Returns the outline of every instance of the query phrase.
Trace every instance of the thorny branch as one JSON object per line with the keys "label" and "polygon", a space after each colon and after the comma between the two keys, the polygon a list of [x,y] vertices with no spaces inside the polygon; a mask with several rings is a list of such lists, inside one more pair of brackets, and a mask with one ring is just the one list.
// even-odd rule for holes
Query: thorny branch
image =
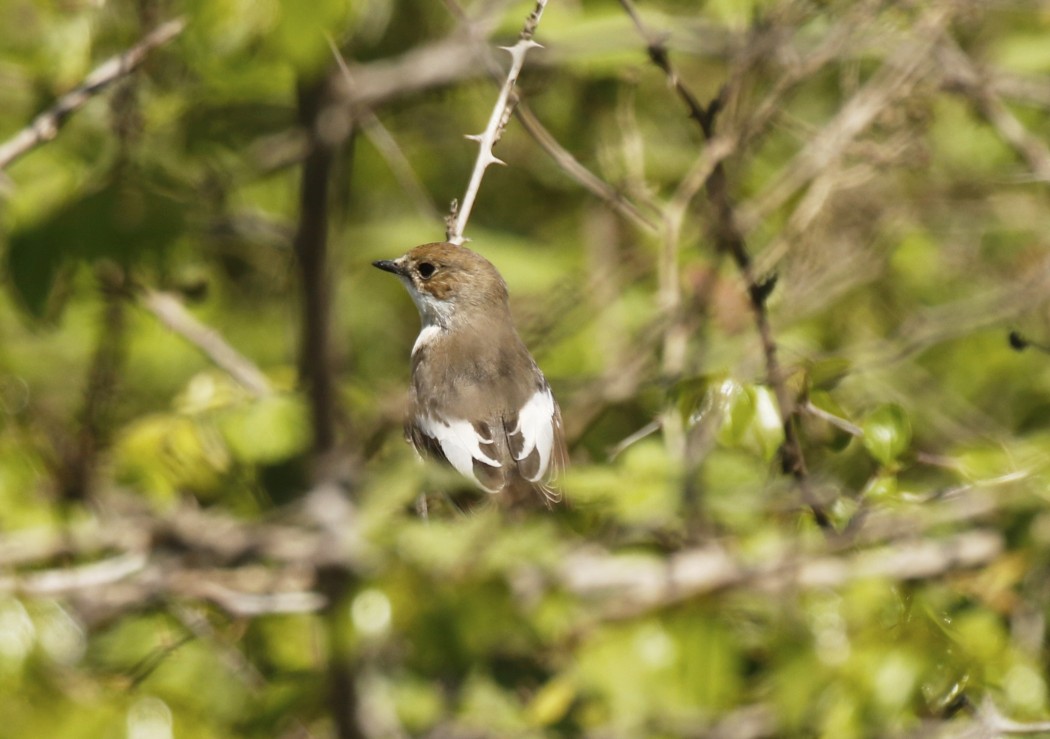
{"label": "thorny branch", "polygon": [[[795,422],[795,404],[787,388],[777,355],[777,350],[766,308],[766,301],[774,286],[774,279],[758,279],[753,268],[743,233],[739,227],[722,160],[714,160],[704,184],[708,200],[714,211],[713,236],[719,253],[728,253],[737,265],[746,286],[763,350],[768,381],[774,390],[780,411],[784,433],[782,452],[784,470],[795,478],[804,500],[812,511],[816,522],[823,530],[830,530],[831,523],[823,506],[813,493]],[[650,60],[664,72],[673,88],[688,109],[690,117],[698,124],[708,144],[715,140],[715,121],[724,102],[725,90],[707,106],[702,105],[684,84],[671,63],[666,49],[660,40],[645,27],[631,0],[619,0],[646,42]]]}
{"label": "thorny branch", "polygon": [[532,40],[548,0],[537,0],[536,6],[527,19],[516,44],[512,47],[503,47],[511,56],[511,64],[485,130],[480,135],[471,135],[466,138],[479,142],[479,151],[470,180],[462,201],[456,205],[446,235],[448,242],[461,245],[465,240],[464,233],[486,169],[493,163],[504,163],[493,154],[493,148],[500,138],[516,102],[512,96],[517,79],[524,64],[528,51],[540,45]]}
{"label": "thorny branch", "polygon": [[13,162],[39,145],[55,138],[59,129],[68,117],[82,107],[93,97],[114,82],[126,76],[140,66],[152,50],[168,42],[180,34],[186,26],[186,21],[180,18],[164,23],[146,36],[137,44],[121,54],[111,58],[97,67],[73,90],[63,95],[48,109],[39,115],[26,127],[0,146],[0,171],[6,168]]}
{"label": "thorny branch", "polygon": [[[653,232],[657,231],[657,225],[652,218],[622,193],[593,173],[559,142],[542,123],[524,100],[518,100],[512,112],[523,128],[551,158],[557,166],[578,184],[608,205],[626,219],[641,229]],[[477,23],[471,20],[455,0],[446,0],[446,4],[463,27],[471,42],[486,64],[490,77],[497,82],[502,82],[504,74],[494,57],[491,50],[477,30]]]}

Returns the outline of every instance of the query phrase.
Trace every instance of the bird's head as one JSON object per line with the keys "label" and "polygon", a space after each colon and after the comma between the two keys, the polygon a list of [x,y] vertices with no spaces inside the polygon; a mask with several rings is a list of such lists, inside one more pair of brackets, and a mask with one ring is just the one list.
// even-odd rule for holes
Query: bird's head
{"label": "bird's head", "polygon": [[414,248],[396,260],[380,260],[373,262],[373,266],[398,276],[410,294],[420,313],[424,325],[435,325],[448,329],[455,323],[471,316],[482,316],[493,311],[506,311],[508,295],[506,285],[495,267],[483,257],[465,247],[447,243],[429,243]]}

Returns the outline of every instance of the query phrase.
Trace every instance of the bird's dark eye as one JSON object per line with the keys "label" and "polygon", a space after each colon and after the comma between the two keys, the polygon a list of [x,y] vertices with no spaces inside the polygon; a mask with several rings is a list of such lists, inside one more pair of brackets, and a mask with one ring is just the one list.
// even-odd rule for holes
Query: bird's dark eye
{"label": "bird's dark eye", "polygon": [[431,277],[436,270],[436,267],[432,264],[428,262],[424,262],[418,265],[418,272],[423,279],[427,279]]}

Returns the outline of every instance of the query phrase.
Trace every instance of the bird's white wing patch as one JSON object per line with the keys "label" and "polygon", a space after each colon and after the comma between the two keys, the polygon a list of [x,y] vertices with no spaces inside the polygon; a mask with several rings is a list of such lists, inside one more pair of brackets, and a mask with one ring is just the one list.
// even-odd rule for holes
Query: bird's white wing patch
{"label": "bird's white wing patch", "polygon": [[550,389],[545,387],[532,395],[518,412],[517,426],[509,433],[512,436],[520,434],[522,438],[522,445],[515,457],[519,462],[529,456],[535,448],[541,458],[536,475],[528,478],[530,482],[535,482],[543,478],[547,471],[551,456],[554,440],[554,424],[555,402]]}
{"label": "bird's white wing patch", "polygon": [[429,416],[420,419],[419,426],[424,433],[436,440],[448,462],[461,474],[474,481],[481,487],[491,492],[498,492],[499,488],[493,490],[485,486],[476,476],[473,469],[475,460],[496,468],[501,467],[500,461],[494,459],[481,450],[480,444],[490,444],[494,440],[481,437],[470,422],[462,420],[447,422]]}

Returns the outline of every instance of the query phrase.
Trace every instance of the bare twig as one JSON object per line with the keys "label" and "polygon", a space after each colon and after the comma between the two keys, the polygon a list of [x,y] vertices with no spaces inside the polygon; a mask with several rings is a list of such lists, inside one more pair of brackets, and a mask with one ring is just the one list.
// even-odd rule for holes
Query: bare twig
{"label": "bare twig", "polygon": [[137,552],[129,552],[90,564],[46,570],[20,575],[10,575],[0,576],[0,593],[38,596],[53,596],[97,588],[124,580],[143,571],[148,563],[148,556]]}
{"label": "bare twig", "polygon": [[152,50],[168,42],[180,34],[186,26],[186,20],[179,18],[163,24],[147,35],[137,44],[121,54],[111,58],[97,67],[73,90],[61,96],[50,108],[39,115],[26,127],[0,146],[0,171],[38,145],[54,139],[65,120],[97,94],[114,82],[126,76],[140,66]]}
{"label": "bare twig", "polygon": [[516,102],[511,96],[529,50],[540,45],[532,39],[548,0],[537,0],[536,6],[527,19],[516,44],[512,47],[503,47],[511,56],[511,64],[485,130],[480,134],[466,137],[479,143],[479,150],[468,186],[463,198],[459,204],[456,218],[446,235],[448,242],[461,245],[465,240],[464,233],[486,169],[493,163],[504,163],[493,154],[493,148],[500,138]]}
{"label": "bare twig", "polygon": [[820,408],[807,400],[799,409],[815,417],[823,420],[849,434],[858,437],[863,436],[864,430],[845,419],[828,412]]}
{"label": "bare twig", "polygon": [[[656,232],[657,226],[651,217],[643,212],[623,194],[589,170],[570,152],[562,146],[531,110],[526,101],[520,100],[512,111],[524,129],[568,176],[634,224],[646,230]],[[485,63],[493,80],[501,83],[504,75],[491,50],[477,30],[478,24],[470,20],[456,0],[445,0],[445,4],[462,26]],[[452,214],[451,222],[454,223],[456,214]]]}
{"label": "bare twig", "polygon": [[657,230],[656,222],[623,194],[589,170],[556,140],[524,103],[520,103],[513,112],[526,131],[568,176],[615,210],[632,223],[652,233]]}
{"label": "bare twig", "polygon": [[270,383],[258,367],[228,344],[219,332],[196,319],[173,294],[148,290],[143,293],[140,302],[166,326],[202,351],[209,359],[255,396],[263,396],[272,393]]}

